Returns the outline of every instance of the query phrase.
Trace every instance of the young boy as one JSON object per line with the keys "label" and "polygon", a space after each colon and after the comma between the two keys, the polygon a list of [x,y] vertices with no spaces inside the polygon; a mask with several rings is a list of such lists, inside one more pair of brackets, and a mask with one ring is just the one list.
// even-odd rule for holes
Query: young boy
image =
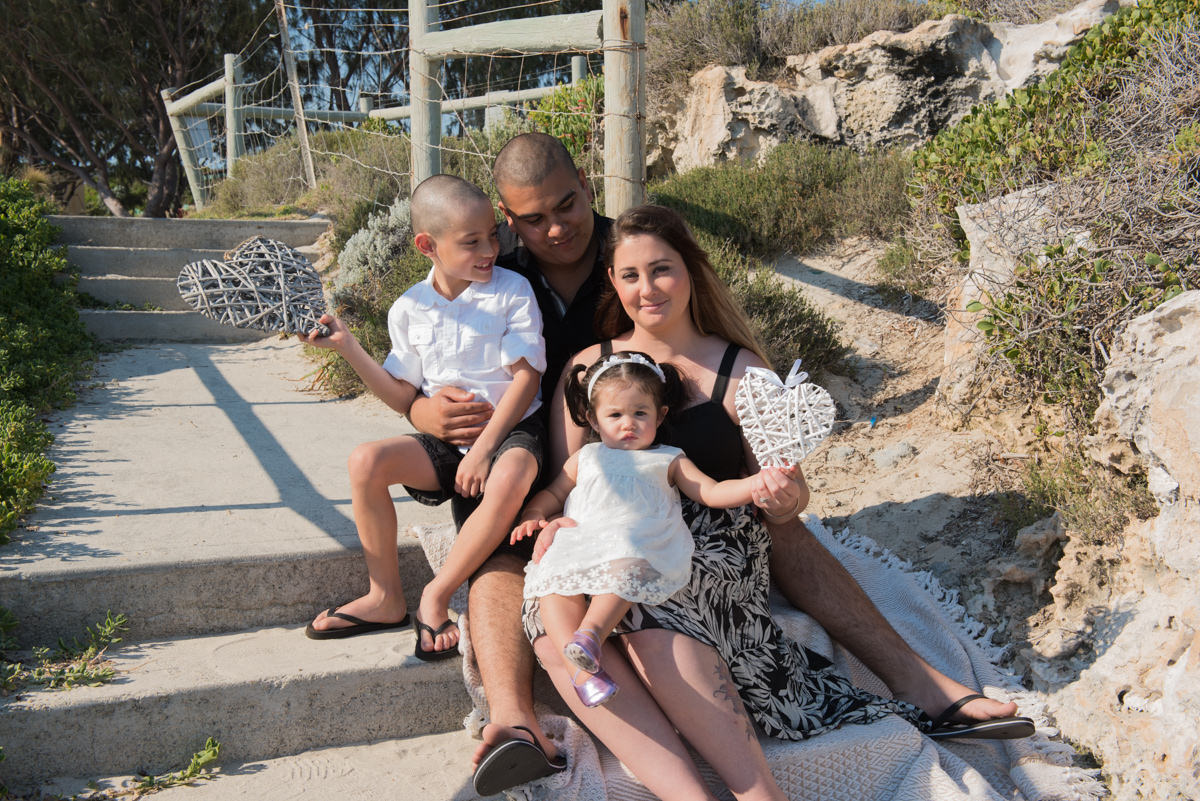
{"label": "young boy", "polygon": [[457,494],[470,498],[483,494],[478,509],[465,521],[441,571],[424,588],[413,625],[417,632],[416,656],[427,661],[455,655],[459,632],[448,616],[449,597],[503,541],[540,469],[545,431],[539,414],[539,382],[546,365],[540,313],[527,279],[493,264],[498,252],[497,227],[491,202],[477,187],[455,176],[437,175],[422,182],[412,193],[411,210],[414,246],[433,263],[429,276],[396,299],[387,318],[393,348],[381,366],[373,360],[340,320],[328,315],[320,320],[332,330],[325,338],[312,331],[304,342],[336,350],[350,363],[369,389],[392,408],[406,415],[418,391],[430,396],[445,386],[470,388],[478,399],[493,403],[493,415],[472,447],[461,449],[424,433],[358,445],[349,461],[354,516],[367,564],[370,586],[368,594],[319,615],[305,630],[310,639],[329,639],[409,625],[397,562],[397,519],[389,487],[401,483],[416,501],[437,505]]}

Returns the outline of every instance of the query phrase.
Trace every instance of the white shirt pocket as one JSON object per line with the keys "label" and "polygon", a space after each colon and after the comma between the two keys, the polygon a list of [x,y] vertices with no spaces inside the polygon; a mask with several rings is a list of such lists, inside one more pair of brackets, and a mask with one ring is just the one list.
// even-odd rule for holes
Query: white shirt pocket
{"label": "white shirt pocket", "polygon": [[461,328],[461,343],[462,363],[470,369],[493,369],[500,367],[501,351],[501,343],[505,330],[505,321],[498,317],[485,317],[472,320]]}

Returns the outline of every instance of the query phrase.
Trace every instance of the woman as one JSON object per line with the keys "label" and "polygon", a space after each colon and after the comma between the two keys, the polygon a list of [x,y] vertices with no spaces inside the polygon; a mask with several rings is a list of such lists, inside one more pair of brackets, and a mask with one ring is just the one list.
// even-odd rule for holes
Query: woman
{"label": "woman", "polygon": [[[756,506],[714,511],[683,498],[684,517],[696,542],[690,584],[661,606],[633,608],[616,636],[629,662],[620,660],[613,638],[605,646],[606,665],[622,691],[603,707],[588,709],[579,704],[560,660],[549,659],[535,603],[527,602],[526,631],[560,692],[586,726],[657,796],[668,799],[709,797],[672,725],[711,765],[738,799],[781,798],[766,766],[749,718],[770,736],[798,740],[847,723],[868,723],[895,711],[915,721],[920,713],[908,704],[882,699],[860,690],[833,671],[826,659],[787,640],[770,618],[767,605],[769,536],[757,517],[780,523],[796,517],[808,502],[808,489],[798,469],[793,480],[766,472],[755,492]],[[741,436],[733,400],[738,379],[748,366],[767,366],[747,322],[678,215],[663,207],[645,206],[626,211],[614,224],[608,254],[612,293],[601,302],[597,326],[605,340],[577,354],[572,364],[590,364],[606,351],[639,350],[659,362],[670,362],[681,372],[690,399],[666,426],[661,441],[681,448],[702,470],[721,481],[756,469],[754,458]],[[550,470],[585,443],[586,433],[564,414],[561,385],[552,410]]]}

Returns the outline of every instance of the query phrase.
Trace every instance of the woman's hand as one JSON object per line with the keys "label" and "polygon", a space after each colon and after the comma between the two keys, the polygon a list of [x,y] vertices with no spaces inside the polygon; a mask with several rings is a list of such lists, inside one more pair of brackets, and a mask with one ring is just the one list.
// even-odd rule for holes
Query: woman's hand
{"label": "woman's hand", "polygon": [[809,491],[802,472],[797,464],[784,468],[766,468],[754,476],[753,491],[754,505],[760,508],[769,522],[784,522],[793,518],[807,506]]}

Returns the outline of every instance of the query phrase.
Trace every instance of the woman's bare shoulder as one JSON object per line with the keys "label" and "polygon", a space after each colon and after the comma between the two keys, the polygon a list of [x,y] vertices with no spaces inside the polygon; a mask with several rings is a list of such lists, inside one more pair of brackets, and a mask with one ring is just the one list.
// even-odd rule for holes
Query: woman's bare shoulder
{"label": "woman's bare shoulder", "polygon": [[570,366],[581,365],[590,365],[600,357],[602,349],[600,342],[577,352],[571,357]]}

